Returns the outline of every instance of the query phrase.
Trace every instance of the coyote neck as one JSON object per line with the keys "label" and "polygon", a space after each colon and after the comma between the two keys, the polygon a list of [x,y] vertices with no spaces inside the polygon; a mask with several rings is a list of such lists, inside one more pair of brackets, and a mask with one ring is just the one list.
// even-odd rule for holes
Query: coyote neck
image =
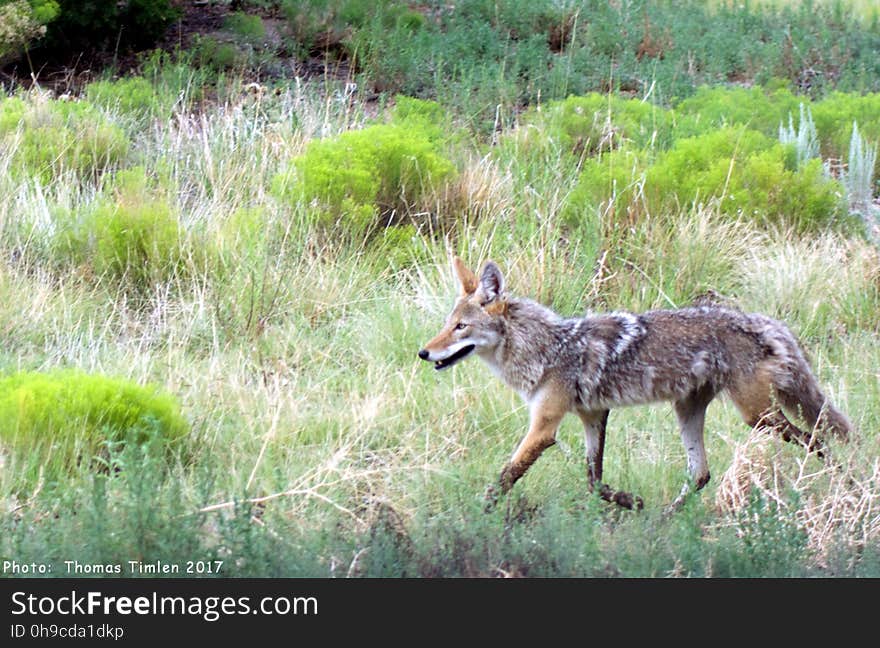
{"label": "coyote neck", "polygon": [[493,349],[489,349],[479,354],[498,377],[528,400],[534,393],[546,371],[557,357],[560,345],[564,339],[564,319],[548,308],[528,299],[509,299],[507,314],[498,321],[500,343]]}

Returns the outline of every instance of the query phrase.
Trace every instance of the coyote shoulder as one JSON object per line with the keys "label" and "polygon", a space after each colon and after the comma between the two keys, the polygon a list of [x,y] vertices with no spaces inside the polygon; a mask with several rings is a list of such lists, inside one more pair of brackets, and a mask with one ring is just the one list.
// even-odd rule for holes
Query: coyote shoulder
{"label": "coyote shoulder", "polygon": [[[503,275],[494,261],[486,262],[478,278],[457,256],[452,263],[462,291],[440,332],[419,351],[419,358],[434,363],[435,369],[444,370],[471,355],[478,355],[501,380],[520,393],[530,408],[530,427],[501,473],[497,486],[491,487],[487,496],[490,505],[522,476],[546,448],[554,444],[557,428],[565,415],[573,411],[584,425],[589,488],[598,488],[602,498],[628,508],[641,507],[641,499],[621,491],[615,492],[601,481],[607,417],[611,408],[662,401],[672,401],[686,453],[690,479],[673,505],[680,505],[690,488],[701,489],[710,479],[703,438],[705,408],[722,391],[729,395],[748,426],[774,429],[786,440],[800,443],[822,454],[822,436],[827,432],[846,439],[852,428],[849,421],[824,395],[795,337],[785,324],[766,316],[713,305],[641,313],[615,312],[567,318],[532,300],[510,296],[505,290]],[[807,427],[796,427],[788,417],[802,420]]]}

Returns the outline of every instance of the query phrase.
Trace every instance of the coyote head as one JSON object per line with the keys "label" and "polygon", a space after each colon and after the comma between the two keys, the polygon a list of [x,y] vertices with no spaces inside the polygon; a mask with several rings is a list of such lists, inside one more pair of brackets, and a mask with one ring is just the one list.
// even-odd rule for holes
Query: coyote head
{"label": "coyote head", "polygon": [[435,369],[440,370],[449,368],[475,351],[481,354],[491,354],[502,339],[502,326],[500,319],[505,313],[507,304],[504,298],[504,281],[500,270],[494,262],[486,261],[479,278],[465,266],[460,258],[454,257],[453,266],[461,291],[457,300],[441,331],[417,353],[420,358],[434,363]]}

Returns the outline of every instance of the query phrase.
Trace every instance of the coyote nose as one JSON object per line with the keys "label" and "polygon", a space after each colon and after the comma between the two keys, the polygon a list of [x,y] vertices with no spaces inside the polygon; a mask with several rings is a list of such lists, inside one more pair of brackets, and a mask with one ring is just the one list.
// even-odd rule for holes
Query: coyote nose
{"label": "coyote nose", "polygon": [[429,355],[429,352],[425,349],[421,349],[418,353],[419,358],[423,360],[427,360]]}

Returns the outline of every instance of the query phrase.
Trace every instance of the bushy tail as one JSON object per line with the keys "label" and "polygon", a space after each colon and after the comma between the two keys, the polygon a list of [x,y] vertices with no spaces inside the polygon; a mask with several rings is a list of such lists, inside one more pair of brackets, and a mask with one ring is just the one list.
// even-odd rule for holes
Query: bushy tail
{"label": "bushy tail", "polygon": [[793,389],[790,383],[784,386],[776,385],[778,397],[783,408],[801,418],[814,430],[820,434],[828,432],[844,440],[848,439],[853,430],[853,426],[846,416],[827,399],[820,389],[809,367],[804,365],[795,377]]}
{"label": "bushy tail", "polygon": [[[811,428],[810,432],[814,432],[821,436],[826,432],[844,440],[848,439],[853,431],[853,427],[847,416],[834,406],[821,390],[817,380],[798,342],[787,328],[783,327],[774,331],[771,347],[780,361],[773,375],[773,383],[780,404],[785,410],[801,419]],[[784,353],[778,353],[780,346],[784,348]]]}

